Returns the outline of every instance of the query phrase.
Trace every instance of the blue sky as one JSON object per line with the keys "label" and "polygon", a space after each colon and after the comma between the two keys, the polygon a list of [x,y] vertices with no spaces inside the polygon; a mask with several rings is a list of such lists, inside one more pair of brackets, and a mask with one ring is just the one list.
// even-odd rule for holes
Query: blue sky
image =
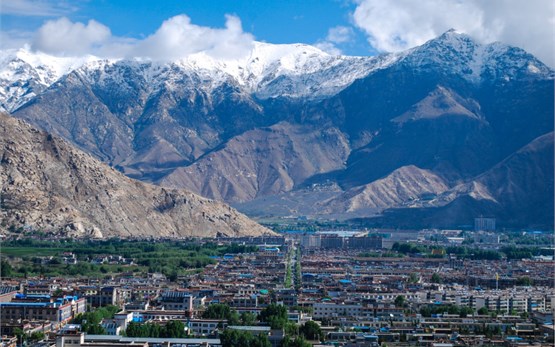
{"label": "blue sky", "polygon": [[[555,59],[553,49],[555,22],[555,10],[551,0],[464,0],[278,0],[110,0],[1,0],[0,5],[0,48],[10,48],[25,45],[51,54],[66,55],[89,54],[102,55],[109,51],[130,54],[149,48],[160,49],[156,42],[161,40],[167,49],[172,36],[181,37],[175,42],[191,47],[181,53],[185,54],[217,47],[227,41],[247,46],[249,39],[273,43],[303,43],[315,45],[331,54],[372,55],[382,52],[399,51],[421,44],[451,28],[467,33],[482,42],[500,41],[525,48],[553,67]],[[195,34],[213,36],[208,42],[189,40]]]}

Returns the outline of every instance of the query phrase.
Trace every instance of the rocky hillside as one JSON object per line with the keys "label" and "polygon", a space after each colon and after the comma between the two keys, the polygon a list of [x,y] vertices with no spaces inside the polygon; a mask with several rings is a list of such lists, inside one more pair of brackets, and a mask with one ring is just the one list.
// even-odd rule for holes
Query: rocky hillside
{"label": "rocky hillside", "polygon": [[271,232],[224,204],[206,199],[183,190],[162,188],[130,179],[58,138],[37,130],[25,123],[9,116],[0,114],[0,217],[3,229],[14,226],[65,234],[76,237],[108,237],[112,236],[131,237],[149,236],[162,237],[201,236],[209,237],[219,235],[233,236],[258,235]]}

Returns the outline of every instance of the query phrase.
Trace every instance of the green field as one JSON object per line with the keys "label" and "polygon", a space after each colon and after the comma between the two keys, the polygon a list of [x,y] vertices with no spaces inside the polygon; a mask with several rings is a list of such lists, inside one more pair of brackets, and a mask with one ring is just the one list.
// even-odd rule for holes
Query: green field
{"label": "green field", "polygon": [[[101,241],[95,240],[60,240],[52,241],[29,239],[23,239],[3,242],[1,250],[3,277],[46,276],[70,276],[94,278],[123,273],[143,274],[157,272],[162,273],[173,280],[182,275],[188,275],[199,271],[207,265],[215,263],[215,258],[228,253],[240,253],[256,251],[255,247],[232,244],[223,246],[212,243],[202,243],[187,241],[151,241],[121,240],[117,239]],[[71,252],[75,254],[77,259],[77,264],[64,264],[61,257],[64,252]],[[128,261],[112,261],[108,263],[94,263],[94,259],[110,257],[108,256],[123,257]]]}

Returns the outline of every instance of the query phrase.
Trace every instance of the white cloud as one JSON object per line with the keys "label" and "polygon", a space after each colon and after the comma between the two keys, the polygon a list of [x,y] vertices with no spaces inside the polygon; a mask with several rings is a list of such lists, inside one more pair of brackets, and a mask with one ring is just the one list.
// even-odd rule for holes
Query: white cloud
{"label": "white cloud", "polygon": [[326,37],[325,40],[317,42],[315,45],[318,48],[332,55],[338,55],[342,54],[342,50],[337,47],[337,44],[341,44],[346,43],[352,41],[353,37],[353,29],[349,27],[341,26],[335,26],[337,27],[330,28]]}
{"label": "white cloud", "polygon": [[331,55],[341,55],[342,51],[338,48],[336,47],[334,43],[327,41],[320,41],[322,42],[317,42],[314,46],[323,51]]}
{"label": "white cloud", "polygon": [[99,48],[111,39],[111,33],[109,28],[91,19],[86,25],[82,23],[73,23],[68,18],[63,17],[56,20],[48,21],[38,30],[32,44],[32,48],[46,53],[58,55],[81,55],[89,53]]}
{"label": "white cloud", "polygon": [[549,65],[555,66],[554,42],[555,6],[551,0],[531,0],[527,1],[515,0],[424,0],[420,1],[406,0],[385,1],[379,0],[359,0],[353,15],[353,22],[367,34],[369,43],[378,51],[399,51],[422,44],[451,28],[464,32],[482,42],[499,41],[520,47],[530,52]]}
{"label": "white cloud", "polygon": [[15,30],[10,30],[8,31],[0,31],[0,37],[1,49],[20,48],[28,45],[32,39],[35,33]]}
{"label": "white cloud", "polygon": [[200,26],[193,24],[187,15],[179,15],[164,21],[157,31],[144,39],[135,39],[113,36],[109,28],[101,23],[91,20],[86,24],[71,21],[64,17],[56,20],[48,21],[36,32],[32,41],[32,49],[55,55],[75,56],[89,54],[110,58],[138,57],[157,60],[172,60],[185,57],[191,54],[202,52],[214,57],[224,59],[230,59],[242,56],[251,51],[254,38],[251,34],[243,32],[240,19],[235,16],[226,16],[225,28],[215,28]]}
{"label": "white cloud", "polygon": [[335,43],[344,43],[352,40],[353,32],[352,28],[343,26],[335,26],[337,27],[330,28],[328,32],[328,34],[326,40]]}
{"label": "white cloud", "polygon": [[173,59],[182,57],[199,52],[204,52],[212,56],[222,58],[236,58],[244,55],[251,50],[254,38],[251,34],[243,32],[240,19],[235,16],[227,15],[226,18],[225,28],[220,29],[200,26],[192,24],[190,18],[185,15],[179,15],[165,21],[159,29],[153,34],[142,41],[138,42],[132,50],[131,54],[136,57],[147,57],[157,59]]}
{"label": "white cloud", "polygon": [[68,13],[75,9],[64,2],[60,1],[34,0],[10,0],[4,1],[0,4],[0,13],[3,15],[28,16],[47,17],[56,16],[60,16]]}

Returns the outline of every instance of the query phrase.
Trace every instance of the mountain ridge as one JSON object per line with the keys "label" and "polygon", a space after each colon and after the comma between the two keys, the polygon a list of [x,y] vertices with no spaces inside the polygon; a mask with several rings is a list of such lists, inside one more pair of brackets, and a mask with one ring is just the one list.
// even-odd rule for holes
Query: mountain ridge
{"label": "mountain ridge", "polygon": [[[321,195],[324,200],[337,198],[353,189],[361,189],[391,175],[402,167],[415,167],[419,169],[405,172],[406,179],[421,177],[418,170],[429,172],[450,188],[469,182],[539,136],[553,130],[553,71],[524,50],[499,43],[481,44],[466,35],[449,31],[421,46],[399,53],[374,57],[351,57],[331,56],[305,45],[282,45],[256,44],[258,52],[233,63],[208,59],[201,54],[176,62],[133,60],[92,61],[73,71],[33,95],[25,93],[23,80],[2,82],[4,73],[0,70],[0,89],[30,98],[11,113],[64,138],[133,178],[165,185],[190,189],[197,193],[243,206],[252,201],[271,201],[274,195],[302,209],[303,201],[315,203],[308,195],[313,187],[334,187]],[[381,205],[377,212],[408,205],[399,190],[389,206]],[[477,195],[486,194],[479,183],[472,188]],[[338,208],[329,214],[346,214]]]}

